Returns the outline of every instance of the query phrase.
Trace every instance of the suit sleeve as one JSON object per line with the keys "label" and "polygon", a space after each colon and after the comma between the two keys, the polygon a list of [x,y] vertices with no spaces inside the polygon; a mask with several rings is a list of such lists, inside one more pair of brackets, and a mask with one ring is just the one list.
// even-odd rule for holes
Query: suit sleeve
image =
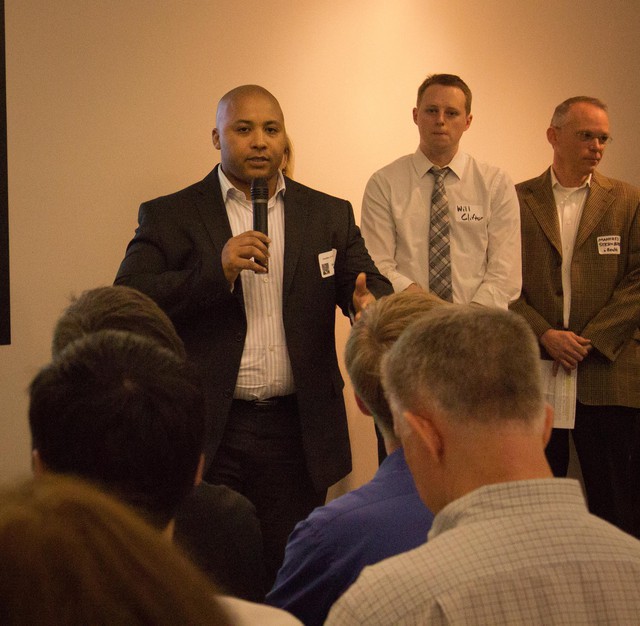
{"label": "suit sleeve", "polygon": [[393,289],[388,279],[381,275],[368,252],[363,238],[356,224],[351,203],[345,202],[346,207],[345,232],[345,242],[344,253],[336,259],[337,292],[338,304],[345,315],[349,316],[352,305],[352,298],[355,287],[355,282],[359,273],[365,272],[367,276],[367,286],[376,298],[393,293]]}
{"label": "suit sleeve", "polygon": [[548,330],[554,327],[539,313],[539,312],[528,303],[525,295],[523,294],[513,303],[508,307],[513,311],[519,314],[525,318],[538,338]]}
{"label": "suit sleeve", "polygon": [[160,201],[141,204],[138,217],[139,224],[134,237],[129,244],[115,280],[115,284],[133,287],[150,296],[174,320],[195,315],[206,309],[232,302],[233,296],[225,279],[220,257],[214,253],[210,242],[205,241],[207,235],[203,226],[186,206],[170,206]]}

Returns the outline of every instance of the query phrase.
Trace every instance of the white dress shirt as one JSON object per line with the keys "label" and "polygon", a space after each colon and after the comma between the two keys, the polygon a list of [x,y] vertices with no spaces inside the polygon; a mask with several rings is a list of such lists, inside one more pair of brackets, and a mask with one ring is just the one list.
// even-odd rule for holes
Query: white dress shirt
{"label": "white dress shirt", "polygon": [[563,293],[563,316],[564,328],[569,328],[571,297],[571,268],[573,252],[579,224],[590,186],[591,176],[579,187],[565,187],[560,184],[552,167],[551,174],[552,188],[555,200],[558,216],[562,246],[562,268],[561,272]]}
{"label": "white dress shirt", "polygon": [[[449,218],[453,301],[459,303],[473,303],[504,308],[519,296],[522,282],[520,212],[515,188],[509,176],[499,168],[479,162],[467,154],[458,152],[448,165],[451,170],[444,181],[450,209]],[[390,280],[396,292],[405,290],[412,282],[429,289],[429,232],[431,197],[435,179],[428,172],[433,165],[419,149],[413,154],[402,157],[373,174],[366,187],[362,207],[361,228],[368,250],[381,273]]]}
{"label": "white dress shirt", "polygon": [[[268,232],[271,242],[269,249],[269,270],[267,274],[257,274],[246,269],[240,273],[247,321],[247,333],[234,395],[236,399],[253,400],[292,394],[295,390],[292,371],[286,344],[285,332],[283,323],[282,296],[284,251],[284,199],[285,187],[284,178],[279,174],[276,192],[268,201]],[[253,216],[252,203],[246,199],[245,194],[233,186],[219,167],[220,185],[233,237],[253,229]]]}

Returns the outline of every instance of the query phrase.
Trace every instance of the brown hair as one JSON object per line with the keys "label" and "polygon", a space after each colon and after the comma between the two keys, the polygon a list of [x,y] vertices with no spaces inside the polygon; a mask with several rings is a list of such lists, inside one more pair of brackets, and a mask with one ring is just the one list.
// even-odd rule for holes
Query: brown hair
{"label": "brown hair", "polygon": [[216,599],[214,586],[168,540],[140,519],[124,505],[85,483],[66,477],[50,475],[1,489],[0,497],[0,623],[9,626],[45,625],[70,626],[113,624],[172,626],[176,624],[219,626],[230,623]]}
{"label": "brown hair", "polygon": [[151,298],[135,289],[124,286],[104,286],[85,291],[78,297],[72,297],[71,302],[58,321],[54,331],[52,343],[52,353],[55,357],[66,345],[83,336],[101,330],[118,330],[127,331],[146,336],[173,352],[182,359],[186,358],[185,348],[170,319]]}
{"label": "brown hair", "polygon": [[464,93],[465,99],[465,109],[468,116],[471,112],[472,94],[468,86],[461,78],[456,75],[448,74],[433,74],[428,76],[421,84],[418,89],[417,96],[417,105],[419,108],[421,99],[426,89],[433,85],[439,85],[457,87]]}

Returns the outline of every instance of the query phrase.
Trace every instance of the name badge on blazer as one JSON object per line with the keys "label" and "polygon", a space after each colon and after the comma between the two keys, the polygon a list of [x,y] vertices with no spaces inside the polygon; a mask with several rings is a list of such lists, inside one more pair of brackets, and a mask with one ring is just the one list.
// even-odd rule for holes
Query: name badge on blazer
{"label": "name badge on blazer", "polygon": [[335,263],[337,252],[336,248],[329,251],[318,254],[318,259],[321,276],[323,278],[327,278],[333,276],[335,273]]}
{"label": "name badge on blazer", "polygon": [[617,235],[613,235],[609,236],[601,236],[597,238],[598,251],[600,255],[620,255],[621,251],[620,250],[621,237]]}

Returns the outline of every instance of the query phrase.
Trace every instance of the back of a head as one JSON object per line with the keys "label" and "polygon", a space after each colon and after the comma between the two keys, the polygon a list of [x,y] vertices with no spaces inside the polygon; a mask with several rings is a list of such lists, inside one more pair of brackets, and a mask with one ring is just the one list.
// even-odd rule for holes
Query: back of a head
{"label": "back of a head", "polygon": [[523,423],[532,423],[544,415],[538,343],[524,319],[512,312],[470,305],[431,311],[407,330],[386,355],[382,368],[384,386],[402,408],[419,413],[421,409],[436,410],[459,422],[494,424],[502,420],[517,420]]}
{"label": "back of a head", "polygon": [[360,318],[353,326],[347,341],[345,351],[345,364],[355,392],[368,408],[382,432],[386,435],[393,435],[393,417],[384,393],[381,380],[381,362],[384,355],[396,341],[405,329],[433,308],[441,306],[452,306],[431,293],[424,291],[416,292],[405,291],[380,298],[364,309]]}
{"label": "back of a head", "polygon": [[140,509],[159,527],[166,526],[182,501],[192,488],[203,447],[205,428],[204,401],[198,378],[189,364],[155,342],[136,334],[110,330],[87,335],[68,345],[52,363],[42,369],[31,384],[29,415],[33,446],[46,468],[55,472],[76,475],[98,483]]}
{"label": "back of a head", "polygon": [[85,291],[78,298],[74,298],[58,321],[54,330],[52,345],[52,353],[54,357],[70,343],[88,334],[103,330],[117,330],[133,332],[153,339],[182,358],[186,358],[186,352],[183,343],[169,318],[151,298],[135,289],[124,286],[109,286],[96,288]]}
{"label": "back of a head", "polygon": [[166,538],[150,527],[125,506],[85,483],[71,478],[51,475],[0,490],[0,622],[5,626],[49,625],[66,626],[121,624],[141,625],[206,624],[212,626],[229,623],[217,603],[210,583]]}

